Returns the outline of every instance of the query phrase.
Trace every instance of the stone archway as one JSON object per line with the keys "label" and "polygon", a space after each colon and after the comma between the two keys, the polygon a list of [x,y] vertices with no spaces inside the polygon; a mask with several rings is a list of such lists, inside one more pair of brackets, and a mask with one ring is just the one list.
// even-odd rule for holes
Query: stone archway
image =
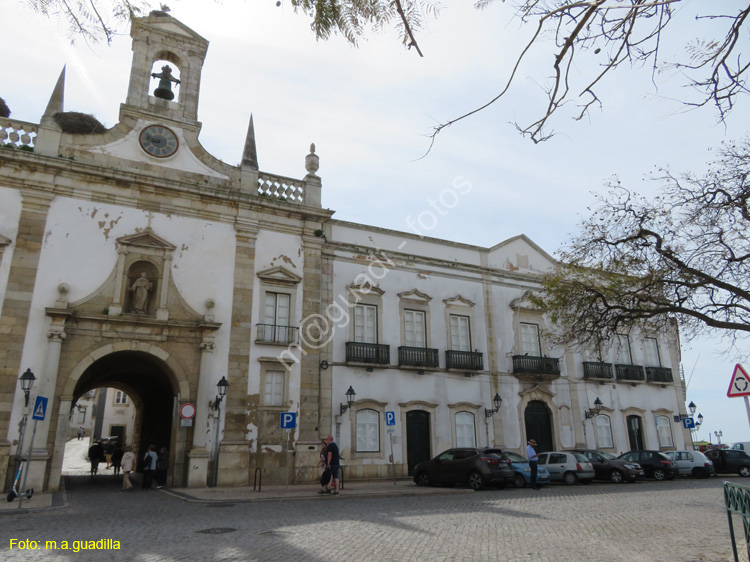
{"label": "stone archway", "polygon": [[144,343],[134,346],[129,342],[107,345],[89,354],[74,367],[65,381],[60,403],[52,463],[48,484],[50,490],[59,489],[63,457],[68,427],[69,413],[78,399],[90,390],[106,387],[124,389],[132,398],[137,410],[132,444],[137,456],[141,458],[149,444],[167,447],[170,453],[169,483],[181,486],[184,482],[185,447],[192,439],[192,435],[182,435],[178,440],[177,397],[190,397],[188,381],[176,361],[163,349]]}

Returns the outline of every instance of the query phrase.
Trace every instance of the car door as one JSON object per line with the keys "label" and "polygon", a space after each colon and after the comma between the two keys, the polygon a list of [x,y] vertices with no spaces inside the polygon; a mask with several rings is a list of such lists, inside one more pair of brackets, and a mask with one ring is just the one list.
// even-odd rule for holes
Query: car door
{"label": "car door", "polygon": [[595,478],[605,480],[609,478],[609,462],[597,453],[592,451],[583,451],[581,452],[592,465],[595,471]]}
{"label": "car door", "polygon": [[550,473],[552,479],[562,481],[566,469],[567,455],[562,453],[549,453],[546,465],[545,465]]}
{"label": "car door", "polygon": [[433,464],[432,471],[430,478],[435,484],[444,484],[448,483],[449,474],[450,474],[455,465],[455,458],[456,450],[448,450],[438,456]]}

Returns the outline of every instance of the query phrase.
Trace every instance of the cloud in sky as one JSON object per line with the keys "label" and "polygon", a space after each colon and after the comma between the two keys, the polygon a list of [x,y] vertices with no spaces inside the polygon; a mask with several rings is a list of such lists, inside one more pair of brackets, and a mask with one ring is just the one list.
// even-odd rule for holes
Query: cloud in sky
{"label": "cloud in sky", "polygon": [[[656,186],[642,180],[654,167],[668,165],[675,171],[700,171],[710,157],[709,148],[744,135],[749,109],[738,106],[726,127],[718,125],[710,108],[688,111],[674,99],[687,93],[669,73],[659,75],[659,89],[654,86],[649,68],[624,69],[601,85],[603,108],[582,121],[571,120],[577,110],[574,103],[554,124],[559,135],[539,146],[521,138],[510,123],[534,121],[545,101],[543,90],[550,51],[537,48],[506,99],[440,133],[430,154],[421,159],[430,144],[427,135],[438,122],[454,118],[488,101],[502,88],[529,33],[512,18],[509,4],[500,2],[485,11],[475,11],[469,2],[448,2],[439,20],[431,22],[418,38],[425,58],[403,48],[394,32],[386,30],[353,48],[338,36],[326,42],[315,41],[306,19],[271,1],[217,3],[195,0],[171,2],[172,15],[210,41],[202,78],[199,118],[203,124],[200,141],[208,151],[232,165],[240,162],[249,116],[253,112],[261,170],[294,177],[304,177],[304,158],[312,141],[316,143],[323,183],[323,205],[336,211],[335,218],[405,231],[407,215],[416,216],[459,175],[472,182],[473,190],[429,232],[434,236],[488,247],[523,232],[552,255],[568,238],[606,180],[616,173],[627,186],[650,194]],[[110,47],[79,42],[70,48],[63,26],[34,15],[17,2],[3,6],[4,45],[14,55],[5,57],[0,93],[17,119],[38,123],[63,64],[67,64],[66,109],[94,113],[107,127],[115,124],[126,93],[132,55],[126,31]],[[708,338],[686,347],[683,359],[687,376],[695,369],[687,392],[706,419],[705,430],[723,430],[725,440],[750,440],[750,430],[741,400],[725,398],[734,363],[731,356],[714,357],[713,351],[724,347]]]}

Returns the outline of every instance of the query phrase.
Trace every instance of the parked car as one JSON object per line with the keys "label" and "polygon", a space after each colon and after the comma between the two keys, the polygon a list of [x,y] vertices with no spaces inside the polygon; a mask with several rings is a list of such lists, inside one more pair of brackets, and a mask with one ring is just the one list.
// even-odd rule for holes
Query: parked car
{"label": "parked car", "polygon": [[[519,454],[508,451],[501,451],[510,459],[512,468],[515,474],[514,482],[515,488],[522,488],[526,485],[530,485],[531,481],[531,469],[528,459]],[[537,485],[549,484],[550,480],[550,474],[546,467],[538,465],[537,480]]]}
{"label": "parked car", "polygon": [[676,462],[680,475],[693,476],[697,478],[707,478],[715,473],[714,463],[700,451],[692,451],[682,450],[680,451],[670,451],[665,453],[670,459]]}
{"label": "parked car", "polygon": [[747,452],[745,453],[750,453],[750,442],[735,442],[731,447],[731,449],[740,450]]}
{"label": "parked car", "polygon": [[615,456],[609,453],[587,449],[574,449],[569,452],[579,453],[585,456],[592,465],[595,471],[595,479],[600,480],[607,480],[615,483],[628,482],[635,482],[638,477],[643,477],[645,473],[642,467],[636,462],[619,459]]}
{"label": "parked car", "polygon": [[628,452],[617,458],[631,462],[637,462],[643,468],[646,477],[653,478],[660,481],[665,479],[672,480],[678,475],[679,471],[676,463],[660,451],[650,450],[640,450]]}
{"label": "parked car", "polygon": [[750,456],[746,452],[734,449],[710,449],[704,453],[714,464],[716,473],[736,473],[744,477],[750,476]]}
{"label": "parked car", "polygon": [[589,483],[595,478],[595,472],[592,465],[585,456],[579,453],[554,451],[539,454],[538,459],[539,467],[544,467],[550,472],[550,480],[564,482],[571,485],[578,482]]}
{"label": "parked car", "polygon": [[489,485],[501,487],[513,484],[515,474],[512,469],[510,459],[497,449],[475,448],[454,448],[445,451],[432,459],[418,464],[414,469],[413,480],[417,485],[424,486],[436,484],[445,485],[463,484],[477,490]]}

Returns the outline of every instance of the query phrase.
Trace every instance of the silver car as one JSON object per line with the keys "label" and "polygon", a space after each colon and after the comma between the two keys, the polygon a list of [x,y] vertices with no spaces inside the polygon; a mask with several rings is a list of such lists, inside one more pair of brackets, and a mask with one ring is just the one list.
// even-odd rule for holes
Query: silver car
{"label": "silver car", "polygon": [[713,462],[701,452],[695,451],[679,450],[681,451],[669,451],[664,453],[671,459],[676,462],[680,475],[691,475],[697,478],[707,478],[715,473],[715,468]]}
{"label": "silver car", "polygon": [[539,467],[544,466],[549,471],[551,481],[565,482],[566,484],[573,485],[580,481],[585,484],[590,483],[595,477],[595,471],[592,464],[583,454],[577,453],[553,451],[539,454],[538,459]]}

